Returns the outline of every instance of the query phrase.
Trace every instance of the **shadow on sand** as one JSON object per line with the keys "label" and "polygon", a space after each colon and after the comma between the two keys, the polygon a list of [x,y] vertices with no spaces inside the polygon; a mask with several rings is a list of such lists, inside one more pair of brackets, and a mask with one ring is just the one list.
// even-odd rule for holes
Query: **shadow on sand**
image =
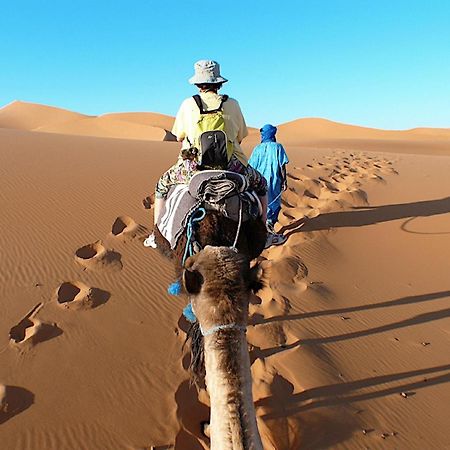
{"label": "shadow on sand", "polygon": [[29,408],[34,402],[34,394],[26,389],[21,387],[15,386],[10,386],[8,384],[5,388],[4,398],[0,398],[0,424],[5,422]]}
{"label": "shadow on sand", "polygon": [[199,401],[196,388],[186,380],[181,383],[175,395],[175,400],[177,404],[177,416],[180,422],[181,428],[176,438],[175,447],[180,450],[192,450],[197,449],[202,450],[204,447],[201,442],[208,447],[209,441],[203,434],[202,429],[202,424],[209,421],[210,412],[208,407]]}
{"label": "shadow on sand", "polygon": [[[322,407],[326,407],[333,406],[372,399],[406,392],[412,395],[411,391],[439,384],[450,382],[450,364],[433,367],[392,374],[373,377],[349,382],[317,387],[284,398],[285,407],[283,413],[289,415]],[[393,386],[367,392],[357,392],[360,390],[374,387],[406,379],[413,377],[421,377],[421,380],[410,381],[406,383]],[[257,406],[269,406],[274,403],[272,397],[267,397],[257,402]],[[274,410],[265,415],[264,419],[268,420],[278,418],[280,413]],[[443,371],[447,371],[446,373],[430,378],[424,376]]]}
{"label": "shadow on sand", "polygon": [[376,303],[343,308],[330,309],[289,315],[274,316],[269,318],[265,318],[262,316],[253,316],[252,324],[255,325],[260,324],[264,324],[282,321],[290,321],[302,319],[312,318],[330,315],[344,315],[350,313],[384,308],[396,306],[407,305],[434,300],[447,297],[450,297],[450,290],[431,293],[404,297],[397,299]]}
{"label": "shadow on sand", "polygon": [[[266,357],[284,350],[295,347],[299,345],[310,345],[334,343],[345,340],[369,336],[375,334],[442,319],[450,316],[450,308],[447,308],[439,310],[420,314],[407,319],[372,328],[339,335],[323,337],[302,339],[290,345],[264,349],[255,349],[256,352],[253,358]],[[291,315],[272,317],[267,319],[259,318],[252,323],[255,325],[279,321],[288,321],[334,314],[343,314],[353,312],[395,306],[421,302],[433,300],[450,296],[450,291],[442,291],[440,292],[406,297],[376,304],[357,306],[353,307]]]}
{"label": "shadow on sand", "polygon": [[357,421],[348,416],[348,412],[338,406],[334,411],[328,410],[315,410],[305,411],[300,414],[296,414],[297,398],[298,394],[294,394],[294,385],[281,375],[276,373],[270,388],[271,396],[260,400],[255,403],[262,415],[265,425],[270,432],[269,441],[274,444],[275,448],[284,449],[317,449],[332,448],[339,443],[349,438],[358,426]]}
{"label": "shadow on sand", "polygon": [[325,213],[311,219],[305,219],[303,218],[283,227],[280,231],[288,236],[300,231],[299,226],[302,232],[324,230],[331,228],[350,227],[357,227],[406,218],[417,217],[424,217],[448,213],[450,212],[450,196],[446,198],[409,203],[388,205],[369,207],[355,207],[350,211],[344,211]]}

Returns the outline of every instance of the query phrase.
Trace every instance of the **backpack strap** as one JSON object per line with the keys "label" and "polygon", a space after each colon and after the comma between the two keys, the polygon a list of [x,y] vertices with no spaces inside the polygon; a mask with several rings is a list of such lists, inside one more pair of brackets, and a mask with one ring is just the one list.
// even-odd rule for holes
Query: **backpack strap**
{"label": "backpack strap", "polygon": [[220,105],[218,109],[220,109],[221,110],[223,106],[224,103],[228,100],[229,96],[227,95],[223,95],[222,98]]}
{"label": "backpack strap", "polygon": [[198,95],[194,95],[193,98],[195,101],[199,109],[201,114],[204,114],[205,112],[203,108],[203,106],[200,95],[196,94]]}
{"label": "backpack strap", "polygon": [[193,97],[199,109],[201,114],[209,114],[217,112],[222,110],[223,104],[228,100],[229,96],[227,95],[223,95],[221,101],[221,102],[218,108],[213,110],[204,110],[201,98],[199,94],[197,94],[193,96]]}

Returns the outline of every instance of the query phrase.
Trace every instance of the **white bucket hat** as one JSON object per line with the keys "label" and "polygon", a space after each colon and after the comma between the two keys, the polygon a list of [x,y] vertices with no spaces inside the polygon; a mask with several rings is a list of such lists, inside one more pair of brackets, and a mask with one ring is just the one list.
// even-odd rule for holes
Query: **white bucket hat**
{"label": "white bucket hat", "polygon": [[208,60],[199,60],[194,64],[194,68],[195,72],[194,76],[189,79],[189,83],[194,84],[213,84],[224,83],[228,81],[220,75],[220,65],[216,61]]}

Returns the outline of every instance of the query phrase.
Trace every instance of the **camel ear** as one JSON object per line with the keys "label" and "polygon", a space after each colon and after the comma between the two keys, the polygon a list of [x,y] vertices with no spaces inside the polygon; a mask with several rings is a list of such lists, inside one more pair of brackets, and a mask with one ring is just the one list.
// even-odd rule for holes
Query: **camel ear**
{"label": "camel ear", "polygon": [[255,294],[264,287],[264,283],[262,281],[263,273],[264,273],[263,269],[260,264],[256,264],[255,266],[250,269],[249,274],[248,286]]}
{"label": "camel ear", "polygon": [[183,283],[186,290],[189,294],[197,294],[200,292],[202,285],[204,281],[203,277],[199,271],[189,268],[185,268],[183,272]]}

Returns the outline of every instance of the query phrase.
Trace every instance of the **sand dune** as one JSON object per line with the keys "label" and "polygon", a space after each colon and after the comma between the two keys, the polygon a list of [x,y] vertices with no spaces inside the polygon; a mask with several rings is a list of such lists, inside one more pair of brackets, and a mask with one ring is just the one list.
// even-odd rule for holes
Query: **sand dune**
{"label": "sand dune", "polygon": [[99,116],[89,116],[68,111],[58,108],[36,104],[16,101],[0,109],[0,128],[7,128],[52,133],[117,138],[161,141],[166,140],[176,140],[170,132],[173,121],[172,117],[151,113],[127,113],[107,114]]}
{"label": "sand dune", "polygon": [[[148,112],[109,113],[98,116],[89,116],[54,107],[24,102],[16,101],[0,109],[0,128],[18,129],[53,133],[142,140],[166,141],[177,140],[170,132],[175,118],[166,115]],[[450,154],[450,128],[416,128],[408,130],[383,130],[344,124],[318,118],[304,118],[279,125],[278,139],[286,145],[321,148],[342,148],[402,153]],[[249,135],[244,141],[244,146],[249,150],[259,142],[259,133],[257,128],[249,127]]]}
{"label": "sand dune", "polygon": [[[328,120],[316,118],[306,118],[279,125],[277,139],[285,145],[321,148],[334,148],[364,150],[369,150],[382,152],[428,154],[450,154],[450,129],[434,128],[417,128],[409,130],[382,130],[338,123]],[[248,149],[259,142],[259,133],[252,133],[244,142]]]}
{"label": "sand dune", "polygon": [[303,139],[383,139],[394,140],[417,139],[450,139],[450,129],[415,128],[410,130],[384,130],[344,124],[324,119],[316,118],[306,118],[297,120],[284,124],[280,125],[279,130],[291,138],[296,137]]}
{"label": "sand dune", "polygon": [[[192,450],[209,448],[200,424],[209,418],[208,397],[190,386],[182,349],[186,324],[180,315],[187,298],[168,296],[166,289],[174,278],[173,265],[157,252],[141,245],[152,225],[151,211],[144,209],[142,199],[151,193],[159,175],[177,158],[179,143],[147,141],[142,127],[162,131],[170,121],[165,116],[129,113],[90,117],[46,107],[18,103],[0,110],[0,294],[3,315],[0,324],[0,448],[25,450],[56,449],[171,449]],[[313,121],[307,130],[290,124],[279,126],[291,161],[278,228],[289,237],[285,245],[264,251],[265,286],[251,306],[248,332],[256,409],[265,449],[439,449],[448,447],[450,317],[448,272],[450,256],[450,158],[444,130],[398,132],[407,137],[374,137],[379,130],[369,132]],[[112,133],[120,125],[133,139],[75,135],[90,132]],[[424,146],[428,132],[440,146]],[[356,141],[363,151],[342,144]],[[326,146],[317,136],[328,133]],[[305,135],[313,144],[303,145]]]}
{"label": "sand dune", "polygon": [[115,138],[133,139],[161,141],[174,139],[166,139],[170,134],[162,128],[137,123],[129,122],[109,116],[101,116],[92,118],[83,118],[60,124],[50,125],[45,125],[34,129],[33,131],[47,132],[65,134],[91,136]]}
{"label": "sand dune", "polygon": [[131,112],[127,113],[114,113],[104,114],[98,117],[117,119],[132,123],[135,123],[143,125],[149,125],[153,127],[160,128],[167,130],[171,130],[173,125],[174,119],[173,117],[161,114],[148,112]]}
{"label": "sand dune", "polygon": [[43,105],[19,101],[14,101],[0,109],[0,128],[7,128],[27,130],[32,130],[44,126],[53,126],[67,122],[75,121],[92,117],[59,108]]}

